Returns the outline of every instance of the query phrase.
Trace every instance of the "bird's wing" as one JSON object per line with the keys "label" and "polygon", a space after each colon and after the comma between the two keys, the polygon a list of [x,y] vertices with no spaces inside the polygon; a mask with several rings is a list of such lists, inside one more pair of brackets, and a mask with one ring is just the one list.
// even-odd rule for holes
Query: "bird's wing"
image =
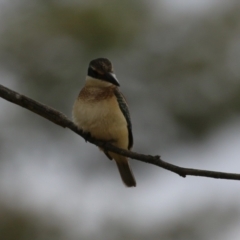
{"label": "bird's wing", "polygon": [[125,118],[127,122],[128,134],[128,140],[129,140],[128,144],[128,148],[129,150],[131,149],[133,145],[133,141],[132,126],[131,122],[130,115],[127,103],[122,93],[116,88],[114,92],[115,95],[117,99],[119,107]]}

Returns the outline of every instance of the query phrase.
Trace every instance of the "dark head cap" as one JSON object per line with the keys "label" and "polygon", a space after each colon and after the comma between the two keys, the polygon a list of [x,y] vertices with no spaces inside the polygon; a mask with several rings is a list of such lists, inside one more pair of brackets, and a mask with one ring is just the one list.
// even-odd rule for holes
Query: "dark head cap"
{"label": "dark head cap", "polygon": [[100,80],[109,82],[117,86],[121,86],[120,85],[114,73],[113,74],[113,69],[112,64],[108,59],[104,58],[97,58],[99,59],[95,59],[90,62],[88,70],[88,76],[95,78]]}

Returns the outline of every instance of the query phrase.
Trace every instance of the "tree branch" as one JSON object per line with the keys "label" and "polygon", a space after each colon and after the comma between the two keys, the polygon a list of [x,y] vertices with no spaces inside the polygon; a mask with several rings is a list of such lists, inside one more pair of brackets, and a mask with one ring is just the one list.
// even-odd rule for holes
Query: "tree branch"
{"label": "tree branch", "polygon": [[175,173],[185,178],[188,175],[193,176],[197,176],[213,178],[221,179],[236,180],[240,180],[240,174],[213,171],[185,168],[174,165],[161,160],[160,156],[145,155],[134,152],[121,149],[114,146],[106,142],[98,140],[88,136],[84,132],[77,128],[77,126],[63,114],[50,107],[49,107],[16,92],[7,88],[0,84],[0,96],[6,100],[16,104],[33,112],[64,128],[68,128],[82,137],[89,142],[109,151],[114,152],[127,157],[147,163],[152,164],[170,171]]}

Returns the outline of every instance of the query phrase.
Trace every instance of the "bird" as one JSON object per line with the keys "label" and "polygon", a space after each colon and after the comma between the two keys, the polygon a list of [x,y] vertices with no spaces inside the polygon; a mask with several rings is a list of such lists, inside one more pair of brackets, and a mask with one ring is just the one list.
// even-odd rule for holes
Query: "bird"
{"label": "bird", "polygon": [[[112,63],[106,58],[99,58],[92,60],[89,64],[85,84],[74,103],[72,114],[75,125],[85,133],[89,134],[91,137],[109,142],[116,147],[127,150],[131,150],[133,143],[132,125],[128,105],[123,94],[119,91],[120,84],[114,73]],[[104,150],[100,148],[110,160],[114,160],[118,168],[122,181],[128,187],[136,187],[136,181],[131,169],[128,158],[115,153]]]}

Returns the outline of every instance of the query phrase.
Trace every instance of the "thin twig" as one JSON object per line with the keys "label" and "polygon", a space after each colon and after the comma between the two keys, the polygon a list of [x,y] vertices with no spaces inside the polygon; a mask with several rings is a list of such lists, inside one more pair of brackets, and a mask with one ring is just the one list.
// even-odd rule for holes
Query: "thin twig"
{"label": "thin twig", "polygon": [[160,156],[154,156],[141,154],[134,152],[121,149],[114,146],[109,143],[92,138],[87,135],[82,131],[69,119],[63,114],[59,112],[52,108],[42,104],[32,99],[18,93],[12,90],[7,88],[0,84],[0,96],[6,100],[16,104],[33,112],[64,128],[68,128],[82,137],[89,142],[109,151],[114,152],[127,157],[147,163],[152,164],[175,173],[185,178],[188,175],[193,176],[197,176],[213,178],[221,179],[236,180],[240,180],[240,174],[203,170],[187,168],[180,167],[166,162],[161,160]]}

